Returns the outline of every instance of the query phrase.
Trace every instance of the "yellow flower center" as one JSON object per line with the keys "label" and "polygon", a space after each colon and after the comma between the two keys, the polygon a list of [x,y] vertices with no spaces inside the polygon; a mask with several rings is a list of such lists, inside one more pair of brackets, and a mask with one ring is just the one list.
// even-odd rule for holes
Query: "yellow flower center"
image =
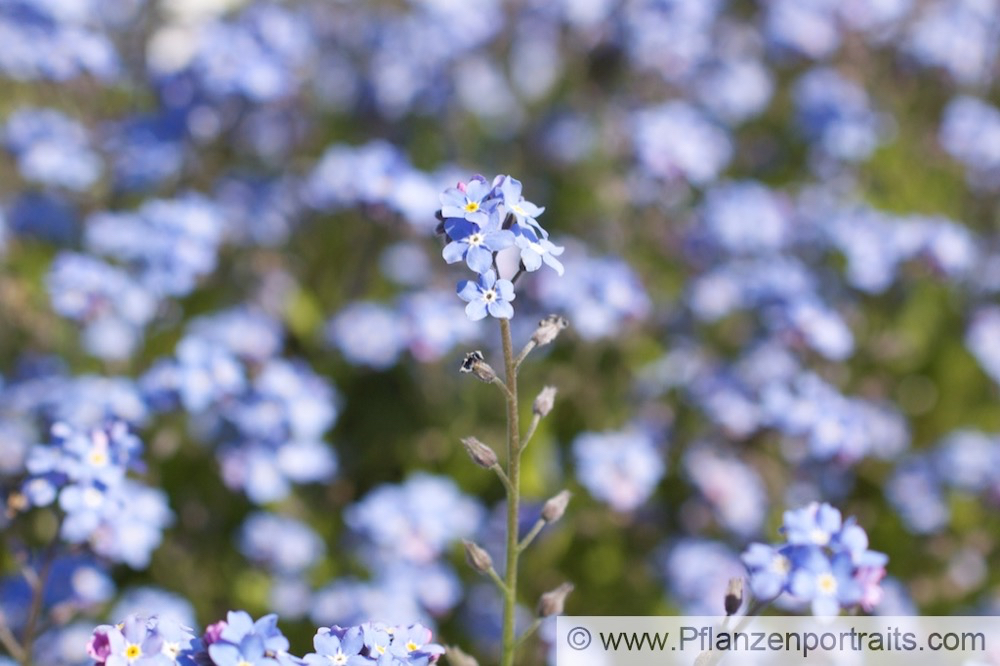
{"label": "yellow flower center", "polygon": [[376,645],[375,646],[376,651],[381,655],[386,653],[386,646]]}
{"label": "yellow flower center", "polygon": [[837,582],[832,574],[827,573],[819,576],[818,579],[818,587],[825,595],[833,595],[837,589]]}
{"label": "yellow flower center", "polygon": [[788,558],[783,555],[776,555],[772,561],[772,568],[776,573],[783,574],[787,574],[791,569],[791,564]]}
{"label": "yellow flower center", "polygon": [[102,467],[108,464],[109,459],[106,451],[99,449],[94,449],[89,456],[89,462],[96,467]]}
{"label": "yellow flower center", "polygon": [[125,654],[126,658],[130,660],[134,660],[142,655],[142,651],[140,646],[136,644],[130,644],[126,647]]}
{"label": "yellow flower center", "polygon": [[516,214],[521,215],[526,215],[526,213],[523,208],[519,205],[515,205],[511,208]]}
{"label": "yellow flower center", "polygon": [[251,666],[253,665],[249,662],[245,660],[242,660],[238,662],[236,666]]}
{"label": "yellow flower center", "polygon": [[406,643],[406,648],[408,652],[412,652],[419,649],[421,647],[420,646],[416,644],[411,640]]}
{"label": "yellow flower center", "polygon": [[473,201],[468,201],[464,208],[466,212],[472,213],[478,211],[480,207],[480,203]]}

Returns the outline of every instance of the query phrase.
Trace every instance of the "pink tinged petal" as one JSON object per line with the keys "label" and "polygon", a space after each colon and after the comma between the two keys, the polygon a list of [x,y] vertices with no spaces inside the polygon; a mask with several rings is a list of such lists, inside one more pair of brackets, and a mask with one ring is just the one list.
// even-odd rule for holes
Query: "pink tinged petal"
{"label": "pink tinged petal", "polygon": [[485,302],[480,299],[471,302],[466,306],[465,311],[468,317],[473,321],[478,321],[486,317],[487,313]]}
{"label": "pink tinged petal", "polygon": [[489,304],[488,309],[490,314],[494,317],[500,319],[508,319],[512,318],[514,313],[512,305],[508,302],[496,301]]}

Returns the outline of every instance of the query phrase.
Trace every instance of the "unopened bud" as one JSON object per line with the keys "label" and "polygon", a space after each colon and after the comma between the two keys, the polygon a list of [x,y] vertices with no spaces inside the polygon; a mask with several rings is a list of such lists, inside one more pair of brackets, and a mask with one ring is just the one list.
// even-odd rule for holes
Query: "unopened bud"
{"label": "unopened bud", "polygon": [[491,366],[485,362],[484,357],[481,351],[474,351],[467,354],[461,366],[460,371],[464,373],[471,373],[484,382],[491,383],[497,379],[497,375]]}
{"label": "unopened bud", "polygon": [[538,615],[543,618],[563,614],[565,601],[568,595],[574,590],[574,584],[567,582],[552,590],[545,593],[541,596],[538,606]]}
{"label": "unopened bud", "polygon": [[463,540],[466,553],[467,561],[473,569],[480,573],[488,573],[493,567],[492,559],[488,553],[481,547],[473,542],[467,540]]}
{"label": "unopened bud", "polygon": [[563,490],[545,502],[542,509],[541,514],[542,519],[549,524],[558,521],[564,514],[572,494],[567,490]]}
{"label": "unopened bud", "polygon": [[744,582],[741,576],[730,579],[725,597],[724,604],[725,611],[727,616],[732,616],[738,611],[742,604],[743,600],[743,592]]}
{"label": "unopened bud", "polygon": [[447,661],[450,666],[478,666],[478,663],[476,659],[456,646],[446,646],[446,653]]}
{"label": "unopened bud", "polygon": [[557,388],[552,386],[545,386],[539,393],[535,399],[533,405],[533,413],[541,417],[545,417],[550,413],[554,406],[554,402],[557,392]]}
{"label": "unopened bud", "polygon": [[493,466],[498,464],[498,458],[496,454],[490,447],[474,437],[468,437],[461,440],[462,443],[471,459],[478,465],[486,469],[491,469]]}
{"label": "unopened bud", "polygon": [[554,341],[563,329],[567,328],[568,324],[568,320],[562,316],[553,314],[546,317],[539,322],[539,325],[532,337],[537,346],[543,346]]}

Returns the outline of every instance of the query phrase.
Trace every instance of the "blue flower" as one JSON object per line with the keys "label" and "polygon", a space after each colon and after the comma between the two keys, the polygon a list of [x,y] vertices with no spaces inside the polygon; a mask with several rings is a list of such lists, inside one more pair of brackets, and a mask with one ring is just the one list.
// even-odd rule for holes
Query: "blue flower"
{"label": "blue flower", "polygon": [[447,263],[452,264],[465,259],[469,268],[481,275],[489,270],[493,264],[494,253],[511,246],[516,241],[513,231],[500,228],[501,221],[495,208],[481,225],[474,224],[464,219],[450,218],[445,221],[445,230],[452,240],[443,250],[442,254]]}
{"label": "blue flower", "polygon": [[539,237],[534,229],[525,227],[515,227],[514,242],[520,250],[520,258],[525,270],[529,272],[533,272],[539,269],[543,262],[555,270],[558,275],[564,275],[564,266],[556,257],[564,253],[564,248],[556,245],[543,236]]}
{"label": "blue flower", "polygon": [[788,555],[788,548],[778,549],[768,545],[757,543],[750,545],[741,558],[751,574],[750,584],[755,596],[763,600],[773,599],[780,595],[787,587],[792,569],[792,563]]}
{"label": "blue flower", "polygon": [[842,518],[840,512],[828,504],[821,504],[814,502],[798,510],[784,512],[782,531],[790,544],[805,545],[827,546],[840,531],[842,527]]}
{"label": "blue flower", "polygon": [[543,238],[547,238],[548,234],[535,219],[544,212],[545,207],[539,207],[525,199],[522,195],[522,183],[508,175],[504,177],[500,188],[503,199],[504,208],[509,213],[514,215],[518,225],[533,227]]}
{"label": "blue flower", "polygon": [[468,302],[465,311],[469,318],[475,321],[485,318],[488,314],[499,319],[509,319],[513,317],[513,308],[510,303],[515,297],[512,281],[497,278],[493,270],[489,270],[479,276],[478,282],[463,281],[458,284],[458,296]]}
{"label": "blue flower", "polygon": [[406,664],[416,664],[425,665],[438,655],[445,653],[443,647],[431,642],[432,632],[421,624],[416,624],[406,627],[397,627],[393,633],[390,648],[392,655]]}
{"label": "blue flower", "polygon": [[839,554],[830,559],[818,550],[809,549],[807,556],[791,577],[789,591],[800,599],[810,601],[813,614],[817,616],[830,616],[837,615],[841,607],[848,607],[858,604],[861,599],[861,587],[854,578],[854,568],[848,555]]}
{"label": "blue flower", "polygon": [[264,643],[260,636],[253,634],[248,634],[242,638],[238,644],[224,643],[220,642],[209,645],[208,652],[216,666],[279,666],[279,661],[266,656]]}
{"label": "blue flower", "polygon": [[314,637],[314,646],[315,652],[304,656],[304,660],[307,666],[364,666],[372,664],[372,660],[361,654],[365,647],[361,628],[355,627],[345,629],[335,626],[331,628],[321,628]]}
{"label": "blue flower", "polygon": [[445,219],[452,218],[463,219],[479,225],[485,225],[488,220],[488,214],[496,204],[496,200],[488,200],[493,189],[482,176],[475,176],[466,183],[459,183],[457,187],[447,189],[439,196],[442,205],[441,214]]}

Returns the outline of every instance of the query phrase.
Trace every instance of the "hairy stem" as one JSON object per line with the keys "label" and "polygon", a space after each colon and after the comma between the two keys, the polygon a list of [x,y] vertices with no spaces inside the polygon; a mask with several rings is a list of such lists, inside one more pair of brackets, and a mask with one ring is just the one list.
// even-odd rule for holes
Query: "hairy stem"
{"label": "hairy stem", "polygon": [[507,520],[505,580],[501,666],[513,666],[516,646],[515,629],[515,617],[519,545],[518,541],[520,486],[520,437],[517,395],[517,373],[509,320],[501,318],[500,323],[507,393],[507,476],[509,483],[507,498]]}

